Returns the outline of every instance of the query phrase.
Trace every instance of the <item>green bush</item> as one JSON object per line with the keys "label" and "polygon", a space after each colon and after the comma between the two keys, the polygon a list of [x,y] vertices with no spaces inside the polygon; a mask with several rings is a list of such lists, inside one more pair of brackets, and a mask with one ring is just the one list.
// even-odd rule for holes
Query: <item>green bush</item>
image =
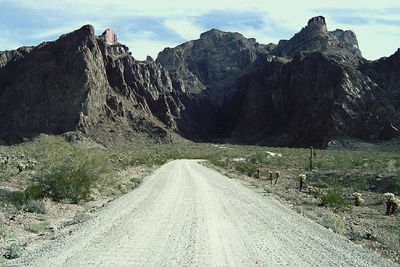
{"label": "green bush", "polygon": [[18,258],[23,255],[24,249],[24,248],[18,244],[17,243],[13,243],[8,247],[7,251],[4,256],[8,259],[14,259]]}
{"label": "green bush", "polygon": [[85,147],[82,145],[70,145],[67,147],[60,147],[45,154],[43,166],[40,170],[34,177],[35,184],[28,188],[30,193],[26,192],[27,195],[31,194],[33,198],[37,198],[48,197],[58,202],[68,200],[73,203],[77,203],[88,198],[91,189],[95,182],[99,179],[101,175],[110,173],[112,169],[111,165],[105,153],[99,149]]}
{"label": "green bush", "polygon": [[256,166],[250,162],[236,162],[235,165],[235,170],[243,174],[245,174],[249,176],[250,177],[254,175],[256,171]]}
{"label": "green bush", "polygon": [[324,206],[336,208],[343,211],[352,209],[351,208],[351,202],[342,196],[342,194],[337,191],[331,191],[329,192],[321,198],[322,204]]}
{"label": "green bush", "polygon": [[265,153],[264,155],[263,153],[259,151],[251,155],[248,159],[249,162],[254,163],[252,164],[262,163],[265,157]]}
{"label": "green bush", "polygon": [[41,213],[46,213],[46,210],[45,205],[43,201],[38,199],[43,197],[42,191],[38,189],[37,186],[30,186],[24,191],[16,191],[9,194],[8,201],[10,201],[14,206],[17,210],[23,210],[28,212]]}

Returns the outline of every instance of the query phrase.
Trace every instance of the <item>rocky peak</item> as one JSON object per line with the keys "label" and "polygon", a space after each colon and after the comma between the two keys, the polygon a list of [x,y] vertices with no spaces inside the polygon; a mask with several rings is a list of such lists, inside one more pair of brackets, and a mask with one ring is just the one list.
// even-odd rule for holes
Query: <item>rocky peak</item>
{"label": "rocky peak", "polygon": [[264,45],[258,44],[255,39],[247,39],[242,34],[234,32],[226,32],[216,29],[212,29],[201,34],[200,39],[188,42],[173,48],[165,49],[159,53],[157,60],[164,68],[171,72],[176,72],[183,78],[185,85],[189,92],[196,93],[200,93],[208,90],[209,98],[217,103],[221,103],[226,96],[229,95],[234,88],[232,85],[237,79],[239,75],[259,57],[264,57],[268,52],[268,46]]}
{"label": "rocky peak", "polygon": [[104,40],[107,45],[114,45],[118,43],[117,36],[115,32],[111,29],[106,29],[103,33],[100,38]]}
{"label": "rocky peak", "polygon": [[201,34],[200,37],[202,39],[211,37],[220,36],[226,33],[218,29],[212,28],[214,29],[212,29]]}
{"label": "rocky peak", "polygon": [[81,32],[91,35],[92,36],[96,35],[95,34],[95,31],[93,26],[88,24],[83,26],[78,30],[76,31]]}
{"label": "rocky peak", "polygon": [[317,16],[312,18],[308,21],[308,26],[316,25],[321,26],[327,27],[326,26],[326,24],[325,17],[321,16]]}
{"label": "rocky peak", "polygon": [[358,42],[355,34],[351,31],[336,30],[331,32],[328,31],[325,19],[322,15],[309,19],[307,26],[297,33],[289,40],[281,40],[274,52],[279,56],[292,57],[299,52],[333,52],[336,54],[343,54],[350,55],[350,57],[361,58],[361,53],[358,46]]}

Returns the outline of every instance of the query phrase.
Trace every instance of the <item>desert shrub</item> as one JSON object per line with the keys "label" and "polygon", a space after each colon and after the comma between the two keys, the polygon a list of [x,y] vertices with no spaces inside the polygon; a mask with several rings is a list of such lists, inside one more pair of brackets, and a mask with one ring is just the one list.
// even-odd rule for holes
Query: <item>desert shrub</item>
{"label": "desert shrub", "polygon": [[251,155],[248,159],[248,161],[254,164],[261,163],[262,163],[265,157],[265,155],[259,151]]}
{"label": "desert shrub", "polygon": [[264,190],[264,192],[269,194],[272,193],[273,193],[273,189],[270,187],[265,187]]}
{"label": "desert shrub", "polygon": [[7,249],[7,251],[4,256],[8,259],[15,259],[21,257],[24,251],[24,248],[20,245],[16,243],[12,243]]}
{"label": "desert shrub", "polygon": [[48,221],[41,221],[29,225],[26,229],[34,233],[40,233],[44,231],[49,228],[50,224]]}
{"label": "desert shrub", "polygon": [[74,223],[81,223],[87,221],[91,218],[91,215],[85,212],[80,211],[76,213],[73,218]]}
{"label": "desert shrub", "polygon": [[348,236],[350,240],[355,241],[359,241],[363,239],[364,237],[363,231],[361,227],[357,227],[353,226],[347,231],[347,236]]}
{"label": "desert shrub", "polygon": [[222,168],[228,168],[229,166],[229,161],[226,159],[211,158],[209,161],[214,165]]}
{"label": "desert shrub", "polygon": [[383,194],[378,194],[374,196],[371,204],[376,205],[380,205],[385,203],[386,201],[386,199]]}
{"label": "desert shrub", "polygon": [[253,176],[256,171],[256,166],[253,164],[249,162],[236,162],[235,165],[235,170],[243,174],[245,174],[251,177],[252,176]]}
{"label": "desert shrub", "polygon": [[91,188],[101,175],[110,173],[112,169],[106,153],[98,149],[75,145],[56,149],[45,154],[44,162],[42,167],[34,177],[35,184],[28,188],[37,197],[48,197],[59,202],[64,200],[68,200],[73,203],[77,203],[81,200],[85,200],[89,196]]}
{"label": "desert shrub", "polygon": [[368,181],[367,179],[363,177],[362,179],[361,177],[357,179],[352,179],[348,181],[348,182],[344,184],[344,187],[351,187],[355,190],[359,190],[360,191],[368,189]]}
{"label": "desert shrub", "polygon": [[330,211],[327,211],[321,214],[321,219],[320,223],[326,228],[331,229],[335,232],[340,234],[344,232],[345,226],[345,224],[342,218],[338,215]]}
{"label": "desert shrub", "polygon": [[14,234],[12,230],[6,225],[4,223],[0,223],[0,239],[6,239],[14,236]]}
{"label": "desert shrub", "polygon": [[29,186],[28,188],[23,191],[16,191],[9,194],[8,199],[15,207],[18,210],[22,210],[30,212],[41,213],[45,213],[46,211],[45,206],[42,200],[37,200],[44,197],[41,189],[36,186]]}
{"label": "desert shrub", "polygon": [[44,201],[39,199],[28,199],[26,203],[23,207],[23,210],[27,212],[42,214],[48,213],[47,212],[46,206]]}
{"label": "desert shrub", "polygon": [[341,193],[337,191],[329,191],[328,193],[321,197],[322,204],[323,206],[332,207],[343,211],[345,210],[349,210],[351,209],[351,205],[350,201],[343,197]]}

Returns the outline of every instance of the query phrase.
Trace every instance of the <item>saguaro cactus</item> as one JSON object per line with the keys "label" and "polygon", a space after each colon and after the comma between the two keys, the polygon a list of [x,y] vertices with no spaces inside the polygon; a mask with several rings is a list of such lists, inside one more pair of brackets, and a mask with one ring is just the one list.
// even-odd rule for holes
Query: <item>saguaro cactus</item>
{"label": "saguaro cactus", "polygon": [[314,152],[314,150],[312,146],[310,148],[309,164],[309,170],[312,171],[313,169]]}

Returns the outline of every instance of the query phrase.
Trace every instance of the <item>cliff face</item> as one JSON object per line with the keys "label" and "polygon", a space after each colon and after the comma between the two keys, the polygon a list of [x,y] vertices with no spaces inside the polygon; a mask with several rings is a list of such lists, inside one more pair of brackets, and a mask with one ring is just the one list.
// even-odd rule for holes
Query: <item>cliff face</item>
{"label": "cliff face", "polygon": [[[389,100],[395,109],[396,110],[392,113],[394,122],[400,122],[400,49],[398,49],[392,56],[385,58],[380,59],[376,61],[364,63],[360,68],[363,72],[367,74],[378,86],[385,89],[389,96]],[[398,123],[395,125],[399,125]]]}
{"label": "cliff face", "polygon": [[399,122],[395,117],[395,106],[390,102],[388,92],[372,81],[369,77],[353,66],[344,64],[340,64],[323,54],[317,52],[296,58],[286,64],[279,61],[265,62],[258,72],[252,73],[243,78],[236,94],[224,109],[228,114],[227,118],[231,121],[230,138],[235,141],[273,145],[298,146],[325,146],[329,141],[338,137],[351,137],[370,141],[386,139],[397,136],[400,132],[392,125]]}
{"label": "cliff face", "polygon": [[398,53],[391,57],[374,62],[369,62],[362,57],[355,34],[351,31],[336,30],[328,31],[324,17],[316,17],[309,20],[307,26],[289,40],[281,40],[278,45],[260,45],[253,39],[246,39],[242,35],[212,30],[201,35],[200,39],[189,42],[172,49],[168,48],[159,54],[158,61],[171,72],[177,72],[180,76],[191,78],[182,80],[188,88],[194,85],[189,82],[194,81],[202,86],[196,91],[202,93],[218,110],[215,117],[219,122],[213,131],[218,138],[235,142],[293,146],[326,146],[333,138],[359,138],[364,140],[373,141],[391,138],[400,135],[398,75]]}
{"label": "cliff face", "polygon": [[238,33],[228,33],[214,29],[202,34],[199,39],[171,48],[164,49],[155,61],[149,58],[145,61],[138,61],[133,58],[127,47],[119,43],[116,34],[108,28],[101,36],[95,36],[93,26],[87,25],[52,42],[45,42],[35,47],[23,47],[13,51],[0,52],[0,138],[14,143],[43,133],[58,134],[70,131],[79,131],[102,143],[133,141],[144,138],[163,142],[170,141],[180,135],[191,140],[204,141],[226,140],[241,143],[292,146],[326,146],[330,140],[338,138],[358,138],[369,141],[384,140],[400,135],[400,50],[390,57],[371,62],[364,59],[361,55],[355,34],[350,31],[337,30],[329,32],[324,17],[316,17],[309,20],[308,25],[290,39],[276,44],[263,45]]}
{"label": "cliff face", "polygon": [[209,100],[218,105],[223,102],[223,98],[230,95],[237,80],[256,59],[260,57],[265,57],[273,47],[257,43],[254,39],[248,39],[238,33],[230,33],[214,29],[200,35],[200,39],[188,42],[171,49],[167,48],[159,53],[157,60],[165,69],[182,77],[183,81],[188,92],[199,94],[201,93],[210,95]]}
{"label": "cliff face", "polygon": [[0,71],[0,137],[12,142],[31,137],[41,133],[59,134],[64,132],[78,130],[103,142],[110,142],[116,139],[135,139],[138,132],[153,139],[169,139],[167,128],[175,129],[174,116],[180,108],[179,95],[183,89],[179,81],[173,78],[156,63],[135,61],[129,53],[128,48],[118,43],[115,34],[109,30],[99,37],[94,35],[94,29],[88,25],[74,32],[62,36],[56,41],[42,44],[37,47],[25,48],[10,52],[2,52],[0,56],[2,67]]}

